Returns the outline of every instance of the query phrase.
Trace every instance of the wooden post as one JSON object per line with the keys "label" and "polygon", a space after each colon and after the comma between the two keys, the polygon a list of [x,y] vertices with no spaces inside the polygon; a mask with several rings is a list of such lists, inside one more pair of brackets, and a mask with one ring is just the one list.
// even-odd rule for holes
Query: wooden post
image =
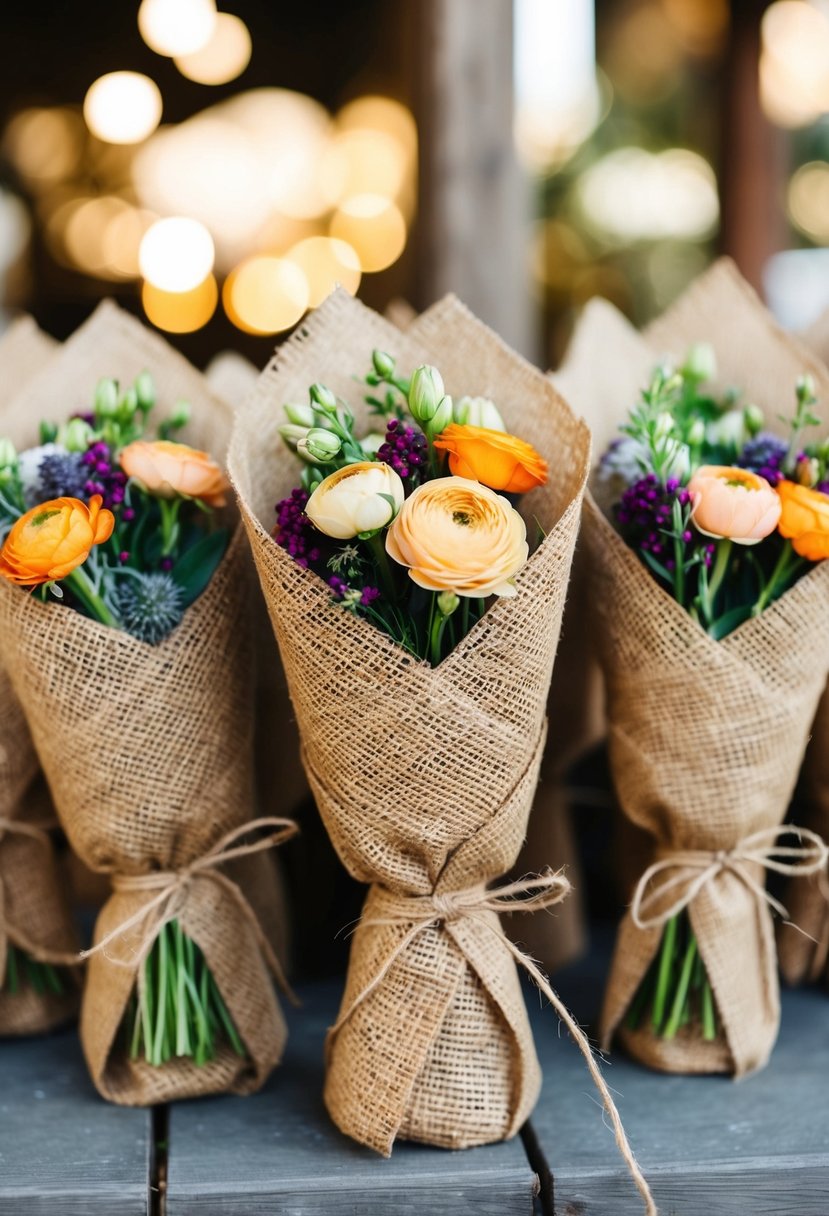
{"label": "wooden post", "polygon": [[419,254],[418,295],[421,308],[451,290],[516,349],[533,358],[537,344],[529,287],[528,256],[529,185],[516,162],[513,138],[513,0],[415,0],[417,81],[416,104],[421,143],[418,243]]}

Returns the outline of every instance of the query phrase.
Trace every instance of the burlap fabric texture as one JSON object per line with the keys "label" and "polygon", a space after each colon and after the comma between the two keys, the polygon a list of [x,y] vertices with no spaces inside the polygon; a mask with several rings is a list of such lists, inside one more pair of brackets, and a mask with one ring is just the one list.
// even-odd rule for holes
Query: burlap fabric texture
{"label": "burlap fabric texture", "polygon": [[[522,843],[543,749],[546,702],[589,456],[589,436],[550,384],[450,297],[429,311],[405,335],[338,291],[280,349],[236,423],[229,465],[283,661],[302,738],[305,769],[332,841],[351,875],[372,885],[354,937],[339,1029],[329,1037],[325,1100],[334,1122],[349,1135],[388,1155],[396,1136],[458,1148],[503,1138],[516,1132],[535,1102],[541,1078],[513,960],[500,938],[497,916],[490,911],[434,922],[402,948],[427,899],[480,888],[509,869]],[[277,436],[283,402],[305,399],[311,382],[323,381],[359,409],[353,374],[368,366],[373,346],[390,351],[406,371],[425,361],[440,366],[449,392],[486,394],[498,402],[509,428],[534,444],[551,463],[550,483],[525,498],[525,518],[538,519],[547,536],[517,579],[518,598],[499,601],[437,670],[410,657],[377,628],[334,607],[324,582],[300,567],[271,539],[275,503],[297,484],[298,466]]]}
{"label": "burlap fabric texture", "polygon": [[[606,684],[610,759],[616,791],[625,815],[652,834],[657,859],[685,850],[728,852],[759,830],[777,827],[785,816],[829,663],[829,564],[818,565],[772,606],[718,643],[707,636],[655,581],[589,498],[586,502],[584,532],[590,557],[598,646]],[[644,1029],[629,1031],[619,1027],[660,942],[661,928],[638,929],[629,910],[619,931],[601,1019],[601,1034],[605,1046],[617,1030],[628,1048],[642,1062],[667,1071],[748,1073],[765,1065],[778,1031],[779,1007],[774,932],[769,908],[730,866],[722,867],[688,905],[688,913],[714,993],[721,1031],[715,1042],[705,1042],[694,1024],[667,1042]],[[760,867],[748,866],[749,877],[762,883]]]}
{"label": "burlap fabric texture", "polygon": [[[78,1008],[79,988],[73,978],[63,973],[64,993],[38,992],[26,984],[14,996],[4,988],[6,945],[13,944],[33,955],[42,950],[65,963],[78,951],[71,915],[51,841],[47,833],[32,831],[33,825],[48,823],[54,816],[24,717],[5,673],[0,669],[0,1035],[39,1033],[51,1029],[72,1017]],[[7,418],[6,404],[41,367],[56,345],[25,316],[10,326],[0,341],[0,432],[22,445],[30,438]]]}
{"label": "burlap fabric texture", "polygon": [[[118,890],[119,878],[180,870],[205,855],[224,834],[254,817],[252,644],[246,624],[251,586],[246,542],[238,528],[211,583],[174,632],[158,646],[149,646],[54,603],[45,604],[5,582],[0,587],[0,656],[24,708],[61,822],[74,849],[92,869],[111,874],[116,890],[99,915],[96,942],[123,924],[151,897],[146,892]],[[184,1058],[157,1068],[129,1060],[120,1031],[125,1010],[136,983],[136,956],[143,939],[140,927],[90,958],[81,1016],[81,1039],[93,1081],[102,1095],[123,1104],[145,1104],[221,1091],[250,1092],[260,1086],[280,1057],[287,1033],[257,931],[236,900],[207,871],[192,877],[177,898],[177,920],[205,955],[248,1053],[244,1059],[225,1049],[203,1068]],[[159,419],[183,396],[193,406],[193,420],[183,437],[222,457],[232,414],[187,362],[123,312],[104,304],[9,407],[22,419],[54,416],[57,404],[68,412],[86,404],[99,376],[108,374],[127,382],[145,367],[152,371],[162,404]]]}

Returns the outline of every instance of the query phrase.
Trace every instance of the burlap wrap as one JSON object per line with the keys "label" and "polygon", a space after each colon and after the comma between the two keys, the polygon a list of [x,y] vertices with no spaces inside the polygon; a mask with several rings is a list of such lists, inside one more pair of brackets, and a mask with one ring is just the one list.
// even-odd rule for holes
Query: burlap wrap
{"label": "burlap wrap", "polygon": [[[406,932],[405,925],[377,925],[387,898],[456,892],[501,876],[515,860],[525,831],[542,753],[546,702],[589,455],[589,436],[550,384],[450,297],[428,311],[406,335],[338,291],[281,347],[236,424],[229,463],[284,666],[302,738],[305,769],[333,843],[353,877],[373,885],[353,941],[343,1011],[378,976]],[[353,374],[367,365],[375,345],[396,355],[403,370],[428,360],[441,368],[449,392],[485,394],[497,400],[509,427],[534,444],[550,460],[551,481],[524,501],[525,517],[538,519],[548,535],[518,578],[518,598],[499,601],[437,670],[409,656],[374,626],[333,607],[325,583],[301,568],[270,539],[275,503],[297,483],[296,459],[279,444],[282,403],[305,398],[309,384],[320,379],[357,406]],[[473,919],[462,919],[421,932],[329,1042],[325,1100],[333,1119],[344,1132],[388,1155],[396,1136],[460,1148],[514,1134],[536,1101],[540,1076],[514,963],[495,932]]]}
{"label": "burlap wrap", "polygon": [[[177,629],[158,646],[150,646],[52,602],[47,605],[4,582],[0,588],[0,655],[24,708],[60,819],[74,849],[94,871],[126,875],[181,868],[204,854],[225,832],[255,817],[253,778],[253,655],[247,619],[251,587],[246,543],[238,527],[218,571]],[[247,1050],[245,1060],[227,1050],[205,1068],[180,1059],[155,1069],[129,1060],[118,1031],[137,975],[131,960],[138,940],[127,939],[90,959],[81,1017],[81,1035],[92,1078],[102,1095],[123,1104],[145,1104],[218,1091],[249,1092],[260,1086],[280,1057],[286,1031],[268,970],[252,926],[231,898],[206,877],[192,880],[177,919],[204,953]],[[191,366],[159,339],[112,306],[104,304],[9,407],[22,418],[36,419],[86,405],[97,378],[108,373],[126,382],[146,367],[152,371],[163,407],[160,417],[182,396],[193,406],[193,421],[184,437],[221,455],[225,450],[231,414]],[[110,897],[96,925],[96,942],[133,915],[147,895],[121,892]]]}
{"label": "burlap wrap", "polygon": [[[0,1035],[45,1032],[71,1017],[77,1009],[79,990],[68,977],[63,995],[38,993],[27,984],[14,996],[3,989],[5,941],[35,954],[37,946],[69,958],[77,948],[70,912],[49,838],[0,831]],[[47,792],[38,777],[39,767],[24,716],[5,673],[0,670],[0,818],[29,824],[47,822],[54,816]],[[22,433],[8,416],[7,404],[50,356],[55,345],[27,316],[11,325],[0,340],[0,431],[19,444],[28,442],[29,435]]]}
{"label": "burlap wrap", "polygon": [[[783,822],[829,664],[829,564],[818,565],[770,608],[718,642],[708,637],[657,583],[588,497],[583,532],[590,553],[598,648],[606,682],[610,758],[617,795],[625,815],[652,834],[661,857],[675,850],[730,850],[757,831]],[[696,1025],[681,1031],[675,1040],[665,1041],[645,1030],[619,1032],[633,1054],[653,1067],[679,1072],[731,1072],[738,1076],[764,1066],[777,1035],[779,1006],[773,926],[768,908],[734,873],[725,868],[705,885],[687,909],[714,993],[722,1031],[715,1042],[703,1042]],[[629,911],[620,928],[601,1019],[602,1040],[610,1043],[661,941],[661,929],[637,929]],[[762,883],[762,870],[752,865],[752,877]]]}

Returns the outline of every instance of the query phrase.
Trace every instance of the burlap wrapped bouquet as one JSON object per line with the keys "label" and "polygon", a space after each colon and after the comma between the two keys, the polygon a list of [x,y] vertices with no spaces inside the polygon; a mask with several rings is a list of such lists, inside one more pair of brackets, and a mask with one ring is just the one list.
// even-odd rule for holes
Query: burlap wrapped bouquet
{"label": "burlap wrapped bouquet", "polygon": [[[61,822],[73,847],[90,868],[111,875],[113,894],[98,918],[94,938],[100,947],[90,958],[81,1016],[82,1042],[94,1083],[103,1096],[124,1104],[144,1104],[220,1091],[249,1092],[260,1086],[282,1054],[286,1027],[272,988],[272,953],[241,888],[229,880],[222,864],[245,852],[248,841],[239,834],[256,813],[253,783],[253,661],[247,616],[251,585],[246,542],[238,527],[213,578],[174,632],[154,647],[54,603],[46,604],[3,581],[0,590],[0,655],[25,711]],[[161,415],[183,397],[191,403],[194,417],[187,436],[220,457],[225,449],[232,414],[188,363],[133,320],[110,305],[101,307],[11,405],[13,415],[37,419],[84,406],[102,373],[127,381],[150,367],[159,392]],[[140,963],[163,919],[175,916],[185,934],[202,950],[245,1048],[244,1056],[224,1047],[206,1064],[174,1058],[160,1068],[131,1057],[123,1031],[124,1015],[141,973]]]}
{"label": "burlap wrapped bouquet", "polygon": [[[822,850],[809,840],[778,842],[829,665],[829,564],[820,563],[769,607],[718,642],[709,637],[657,582],[588,495],[584,533],[590,563],[597,644],[605,681],[610,760],[617,795],[626,818],[649,834],[648,856],[639,860],[639,888],[620,928],[600,1025],[605,1046],[617,1032],[632,1053],[651,1066],[669,1071],[747,1073],[765,1065],[778,1032],[779,1006],[774,930],[764,870],[814,869]],[[706,341],[716,348],[719,387],[738,385],[765,411],[769,427],[780,428],[776,415],[790,412],[794,382],[805,371],[816,377],[818,396],[829,401],[829,376],[802,346],[781,331],[729,262],[720,262],[645,334],[651,350],[681,357],[692,343]],[[718,1034],[706,1042],[694,1018],[671,1039],[657,1037],[645,1025],[635,1030],[625,1027],[627,1011],[659,947],[666,917],[685,906],[716,1003]]]}
{"label": "burlap wrapped bouquet", "polygon": [[[77,945],[70,911],[48,831],[44,831],[54,816],[26,722],[5,672],[0,669],[0,1035],[27,1034],[50,1030],[74,1015],[78,1005],[79,988],[74,978],[64,971],[57,972],[57,983],[37,991],[22,973],[15,976],[16,992],[11,991],[9,947],[57,967],[76,962]],[[6,405],[52,354],[54,343],[27,317],[13,323],[0,341],[0,432],[6,431]],[[9,429],[10,438],[21,444],[33,436]]]}
{"label": "burlap wrapped bouquet", "polygon": [[[403,334],[348,297],[337,292],[280,349],[236,423],[229,465],[284,664],[301,734],[306,773],[334,845],[353,877],[371,884],[361,923],[355,933],[340,1016],[328,1039],[325,1098],[331,1117],[345,1133],[387,1155],[397,1136],[449,1147],[469,1146],[513,1135],[527,1117],[539,1092],[540,1074],[513,959],[496,914],[505,900],[485,888],[513,864],[523,839],[544,745],[546,703],[589,458],[589,435],[546,379],[511,352],[453,298],[441,302]],[[496,399],[508,427],[529,440],[550,463],[549,483],[526,497],[521,507],[527,521],[537,519],[546,536],[517,578],[518,597],[498,602],[436,669],[411,657],[375,627],[336,608],[322,579],[299,567],[271,538],[275,503],[297,483],[296,462],[279,441],[280,405],[304,398],[310,383],[320,380],[357,406],[351,374],[369,359],[373,346],[389,351],[403,368],[427,361],[439,365],[450,393],[476,392]]]}

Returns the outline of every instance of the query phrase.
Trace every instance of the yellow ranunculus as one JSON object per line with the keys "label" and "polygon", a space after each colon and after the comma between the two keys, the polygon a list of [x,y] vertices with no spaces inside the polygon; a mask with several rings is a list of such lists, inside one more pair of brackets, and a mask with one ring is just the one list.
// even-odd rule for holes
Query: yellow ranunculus
{"label": "yellow ranunculus", "polygon": [[378,531],[391,521],[403,503],[404,487],[399,476],[389,465],[379,462],[360,462],[345,466],[326,477],[312,493],[305,507],[305,513],[318,530],[333,538],[343,540],[354,538],[360,534]]}
{"label": "yellow ranunculus", "polygon": [[516,595],[513,578],[526,562],[528,551],[524,521],[505,498],[476,481],[454,476],[429,481],[418,487],[404,503],[386,536],[386,550],[393,559],[409,569],[409,575],[415,583],[430,590],[455,592],[459,596],[483,598],[493,595],[508,597]]}
{"label": "yellow ranunculus", "polygon": [[90,499],[88,506],[78,499],[67,497],[51,500],[39,505],[24,515],[14,524],[0,552],[0,576],[22,586],[35,586],[64,578],[85,561],[93,547],[108,540],[114,527],[114,518],[110,510],[102,509],[102,497],[97,495]]}
{"label": "yellow ranunculus", "polygon": [[225,505],[228,483],[221,469],[208,454],[184,444],[166,440],[148,441],[139,440],[123,448],[119,456],[119,464],[128,477],[135,479],[147,492],[156,497],[170,499],[182,496],[200,500],[210,506],[220,507]]}

